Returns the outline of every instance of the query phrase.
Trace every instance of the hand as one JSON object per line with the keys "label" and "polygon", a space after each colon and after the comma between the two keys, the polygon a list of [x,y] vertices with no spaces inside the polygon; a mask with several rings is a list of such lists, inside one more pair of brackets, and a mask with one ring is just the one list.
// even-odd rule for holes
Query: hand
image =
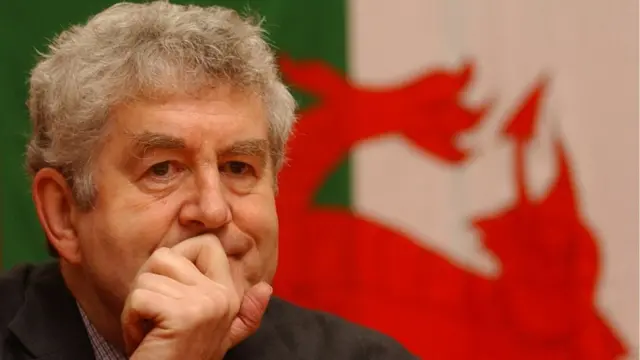
{"label": "hand", "polygon": [[271,287],[265,283],[259,283],[243,294],[238,294],[231,275],[228,260],[219,240],[214,235],[204,235],[186,240],[171,249],[163,248],[156,250],[141,268],[134,282],[131,292],[126,300],[121,319],[126,350],[132,359],[175,359],[216,360],[221,359],[229,349],[253,333],[258,328],[271,294]]}

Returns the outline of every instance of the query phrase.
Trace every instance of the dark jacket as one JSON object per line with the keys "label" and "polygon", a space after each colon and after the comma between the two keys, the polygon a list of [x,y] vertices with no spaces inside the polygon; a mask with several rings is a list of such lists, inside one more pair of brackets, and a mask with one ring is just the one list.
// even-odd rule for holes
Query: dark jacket
{"label": "dark jacket", "polygon": [[[39,266],[29,265],[17,267],[0,277],[0,360],[14,360],[37,359],[41,360],[66,359],[94,359],[93,351],[74,298],[65,286],[57,262]],[[303,309],[277,298],[273,297],[264,316],[262,324],[257,332],[228,353],[225,359],[258,359],[269,360],[298,359],[326,359],[330,360],[353,359],[377,359],[402,360],[415,358],[389,337],[344,321],[328,314]]]}

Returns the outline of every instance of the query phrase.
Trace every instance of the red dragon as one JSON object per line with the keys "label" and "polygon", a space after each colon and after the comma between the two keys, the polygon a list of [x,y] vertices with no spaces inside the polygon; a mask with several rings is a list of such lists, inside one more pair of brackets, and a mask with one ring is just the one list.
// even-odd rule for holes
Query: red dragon
{"label": "red dragon", "polygon": [[284,56],[280,65],[287,81],[294,86],[317,96],[320,103],[303,111],[289,147],[289,163],[281,172],[278,205],[281,220],[280,263],[274,286],[276,294],[304,306],[332,312],[396,338],[418,356],[431,359],[558,359],[613,360],[627,351],[593,304],[598,272],[598,249],[593,235],[580,217],[567,157],[560,143],[556,140],[557,178],[544,199],[533,202],[526,193],[524,151],[532,137],[545,84],[537,85],[508,122],[503,134],[516,143],[515,165],[518,194],[517,201],[512,207],[490,217],[473,219],[472,224],[481,232],[484,245],[500,260],[501,272],[497,278],[488,278],[459,267],[407,235],[360,217],[348,208],[314,205],[313,198],[328,176],[359,142],[390,133],[402,134],[429,155],[454,166],[468,160],[471,155],[455,146],[455,139],[463,132],[478,126],[487,108],[471,109],[461,105],[461,97],[472,75],[472,66],[466,64],[460,72],[433,71],[409,83],[392,88],[366,89],[352,84],[327,65],[312,61],[296,62]]}

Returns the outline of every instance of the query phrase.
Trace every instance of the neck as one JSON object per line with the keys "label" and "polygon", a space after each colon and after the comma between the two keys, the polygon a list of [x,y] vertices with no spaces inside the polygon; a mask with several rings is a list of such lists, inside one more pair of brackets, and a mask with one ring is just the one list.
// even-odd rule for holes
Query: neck
{"label": "neck", "polygon": [[124,353],[124,342],[121,327],[119,306],[113,301],[109,301],[112,297],[108,294],[104,294],[96,288],[95,284],[91,283],[82,268],[68,263],[61,259],[61,272],[68,288],[86,315],[88,319],[102,337],[113,346]]}

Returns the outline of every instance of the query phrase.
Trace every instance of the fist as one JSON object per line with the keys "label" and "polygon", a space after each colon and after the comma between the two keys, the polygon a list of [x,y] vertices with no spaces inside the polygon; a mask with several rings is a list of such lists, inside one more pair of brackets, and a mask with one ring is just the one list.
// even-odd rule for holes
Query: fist
{"label": "fist", "polygon": [[183,241],[173,248],[161,248],[155,251],[140,269],[133,283],[131,291],[126,300],[121,319],[126,350],[132,359],[177,359],[212,360],[222,359],[229,349],[253,333],[259,326],[271,294],[271,287],[265,283],[255,285],[243,294],[238,294],[232,278],[228,259],[218,239],[212,235],[203,235]]}

